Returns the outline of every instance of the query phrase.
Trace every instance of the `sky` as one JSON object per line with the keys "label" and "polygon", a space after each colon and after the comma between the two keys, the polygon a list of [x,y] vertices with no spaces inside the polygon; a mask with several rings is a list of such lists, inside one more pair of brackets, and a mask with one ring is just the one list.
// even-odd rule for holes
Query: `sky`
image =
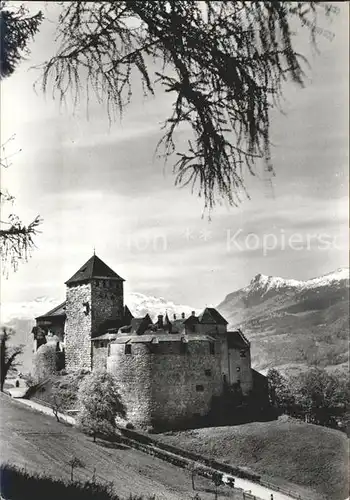
{"label": "sky", "polygon": [[43,220],[31,259],[1,283],[2,305],[34,301],[40,296],[63,301],[65,293],[64,283],[94,252],[126,280],[125,290],[163,297],[169,300],[199,308],[220,303],[227,294],[244,286],[258,273],[298,279],[308,279],[348,265],[348,3],[332,3],[340,9],[331,22],[320,15],[320,26],[331,31],[334,37],[318,36],[318,55],[311,49],[307,35],[297,32],[296,46],[309,60],[311,67],[308,71],[306,87],[302,89],[291,84],[285,85],[285,115],[273,110],[271,117],[272,160],[276,173],[270,186],[261,173],[253,178],[247,174],[246,183],[250,198],[243,196],[239,207],[220,206],[213,211],[210,219],[203,212],[203,202],[187,188],[175,187],[171,166],[154,157],[155,147],[161,135],[160,125],[171,112],[171,96],[161,93],[145,99],[138,91],[122,119],[109,124],[105,107],[91,100],[87,117],[85,101],[74,109],[70,104],[62,108],[52,97],[33,90],[33,83],[40,75],[39,70],[29,69],[50,57],[55,49],[54,34],[57,8],[44,2],[30,2],[31,11],[42,8],[47,18],[31,46],[31,56],[19,66],[15,74],[1,84],[1,141],[17,134],[10,145],[10,153],[22,150],[12,157],[12,165],[2,175],[2,184],[17,198],[12,209],[28,224],[39,213]]}

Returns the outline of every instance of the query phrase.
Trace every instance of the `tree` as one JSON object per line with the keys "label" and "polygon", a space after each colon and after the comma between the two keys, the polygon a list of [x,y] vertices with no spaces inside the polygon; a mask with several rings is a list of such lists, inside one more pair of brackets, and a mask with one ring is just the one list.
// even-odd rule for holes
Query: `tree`
{"label": "tree", "polygon": [[[86,89],[88,101],[91,90],[100,102],[106,102],[110,119],[124,112],[131,100],[135,73],[140,77],[145,95],[158,93],[160,87],[173,96],[173,111],[164,124],[164,135],[157,147],[163,146],[165,159],[175,154],[173,169],[176,176],[176,184],[192,186],[204,200],[205,208],[210,210],[219,201],[225,200],[234,205],[239,204],[241,191],[245,192],[244,181],[245,170],[255,175],[257,160],[263,159],[267,175],[274,175],[270,159],[270,113],[273,106],[282,109],[283,83],[289,80],[301,86],[304,82],[304,68],[305,58],[294,49],[294,29],[309,29],[311,41],[315,44],[317,2],[260,2],[165,0],[120,1],[116,2],[61,2],[62,8],[57,29],[57,37],[60,42],[59,50],[44,66],[42,86],[46,92],[52,81],[53,95],[64,101],[71,89],[75,105],[80,100],[82,88]],[[177,133],[186,129],[189,139],[185,150],[181,151],[176,143]]]}
{"label": "tree", "polygon": [[24,5],[16,6],[9,6],[8,2],[0,1],[0,79],[11,76],[22,59],[30,53],[28,45],[38,31],[40,25],[43,19],[43,15],[41,11],[33,16],[28,15],[28,10]]}
{"label": "tree", "polygon": [[275,408],[282,412],[290,413],[290,412],[293,407],[294,400],[292,392],[291,385],[288,379],[275,369],[269,369],[267,374],[269,399],[271,405]]}
{"label": "tree", "polygon": [[102,370],[93,372],[84,378],[78,393],[78,404],[79,408],[78,421],[78,426],[87,434],[92,436],[95,443],[97,435],[106,436],[112,436],[115,434],[116,424],[116,416],[125,417],[125,410],[120,397],[119,388],[113,375]]}
{"label": "tree", "polygon": [[347,380],[328,373],[324,369],[313,368],[293,379],[293,384],[296,403],[307,420],[314,423],[329,426],[333,425],[336,417],[344,416],[349,404],[349,389]]}
{"label": "tree", "polygon": [[217,500],[218,496],[218,487],[223,483],[222,478],[223,480],[223,474],[219,472],[215,471],[214,471],[212,475],[212,481],[214,482],[215,488],[215,500]]}
{"label": "tree", "polygon": [[[22,5],[9,7],[6,2],[0,1],[0,81],[12,75],[20,62],[29,52],[28,44],[37,32],[43,17],[41,10],[33,16],[28,15],[28,10]],[[23,224],[19,217],[11,211],[6,220],[0,220],[0,242],[1,260],[3,272],[8,273],[9,267],[16,270],[21,259],[27,260],[34,245],[33,238],[36,234],[41,220],[39,216],[27,225]],[[14,139],[14,135],[1,145],[1,151],[0,164],[1,168],[7,168],[11,165],[10,158],[14,155],[6,153],[6,149]],[[5,190],[0,190],[1,213],[4,214],[4,203],[14,203],[14,198]]]}
{"label": "tree", "polygon": [[16,333],[13,330],[6,327],[1,327],[0,338],[0,389],[2,393],[4,386],[4,384],[8,374],[15,371],[16,367],[21,363],[16,362],[18,357],[23,351],[23,345],[11,345],[10,342],[11,337]]}
{"label": "tree", "polygon": [[188,465],[188,470],[190,471],[191,475],[192,489],[195,490],[195,475],[198,473],[199,469],[199,464],[194,461],[190,461]]}
{"label": "tree", "polygon": [[84,468],[85,466],[85,464],[78,458],[74,456],[68,461],[68,464],[71,468],[71,482],[75,481],[74,480],[74,469],[77,468]]}
{"label": "tree", "polygon": [[53,388],[50,397],[50,402],[52,410],[57,422],[59,422],[59,413],[63,411],[68,407],[71,400],[72,400],[72,396],[71,391],[66,388],[67,387],[58,386]]}

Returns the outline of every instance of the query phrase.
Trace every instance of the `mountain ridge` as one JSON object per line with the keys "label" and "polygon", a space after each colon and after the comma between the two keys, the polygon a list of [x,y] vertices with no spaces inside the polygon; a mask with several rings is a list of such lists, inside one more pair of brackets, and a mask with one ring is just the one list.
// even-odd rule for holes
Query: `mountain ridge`
{"label": "mountain ridge", "polygon": [[220,313],[228,320],[230,329],[240,327],[252,342],[252,363],[258,370],[265,371],[271,367],[278,367],[284,370],[302,370],[311,365],[329,369],[344,369],[348,358],[347,351],[349,288],[349,268],[343,267],[319,277],[303,281],[257,274],[247,286],[228,294],[217,307]]}

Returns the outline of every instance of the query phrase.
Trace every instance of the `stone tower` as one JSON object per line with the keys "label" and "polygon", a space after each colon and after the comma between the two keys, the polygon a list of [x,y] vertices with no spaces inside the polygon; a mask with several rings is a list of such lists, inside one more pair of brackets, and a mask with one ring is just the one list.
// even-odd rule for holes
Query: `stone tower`
{"label": "stone tower", "polygon": [[66,312],[65,335],[66,368],[70,371],[92,368],[92,355],[91,338],[95,337],[104,332],[102,328],[112,322],[122,321],[124,310],[123,283],[125,280],[119,276],[100,259],[94,254],[66,283]]}

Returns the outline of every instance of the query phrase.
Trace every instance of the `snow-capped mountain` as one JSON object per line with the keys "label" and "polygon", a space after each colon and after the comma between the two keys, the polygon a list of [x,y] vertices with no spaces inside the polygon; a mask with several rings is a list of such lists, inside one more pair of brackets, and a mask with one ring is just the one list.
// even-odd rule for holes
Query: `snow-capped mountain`
{"label": "snow-capped mountain", "polygon": [[[135,317],[141,317],[148,313],[155,320],[159,314],[168,314],[169,318],[175,314],[180,317],[181,313],[185,313],[186,317],[190,315],[192,311],[199,312],[198,310],[187,305],[181,305],[161,297],[150,296],[135,292],[131,292],[125,296],[125,303]],[[1,317],[1,324],[6,324],[14,320],[32,320],[36,317],[44,314],[58,305],[65,299],[57,299],[41,296],[32,301],[24,302],[10,302],[2,304]]]}
{"label": "snow-capped mountain", "polygon": [[267,276],[262,274],[258,274],[253,278],[248,286],[243,289],[250,292],[260,290],[264,293],[273,290],[294,289],[298,291],[317,288],[331,285],[336,286],[340,285],[345,280],[349,280],[349,268],[340,268],[337,270],[329,273],[322,276],[303,281],[292,279],[286,279],[279,277]]}
{"label": "snow-capped mountain", "polygon": [[323,366],[340,366],[347,362],[348,313],[349,301],[349,268],[342,268],[335,271],[316,278],[303,281],[259,274],[252,279],[248,286],[231,293],[218,305],[218,309],[229,322],[230,327],[241,327],[252,342],[252,359],[259,370],[273,366],[297,367],[314,363]]}
{"label": "snow-capped mountain", "polygon": [[136,317],[141,317],[148,313],[153,320],[160,314],[165,314],[167,313],[170,319],[171,319],[175,313],[177,317],[181,317],[181,313],[185,313],[186,317],[190,315],[192,311],[199,312],[199,311],[192,307],[185,305],[176,304],[172,301],[167,300],[161,297],[150,296],[135,292],[127,294],[125,298],[125,302],[129,308],[132,314]]}

